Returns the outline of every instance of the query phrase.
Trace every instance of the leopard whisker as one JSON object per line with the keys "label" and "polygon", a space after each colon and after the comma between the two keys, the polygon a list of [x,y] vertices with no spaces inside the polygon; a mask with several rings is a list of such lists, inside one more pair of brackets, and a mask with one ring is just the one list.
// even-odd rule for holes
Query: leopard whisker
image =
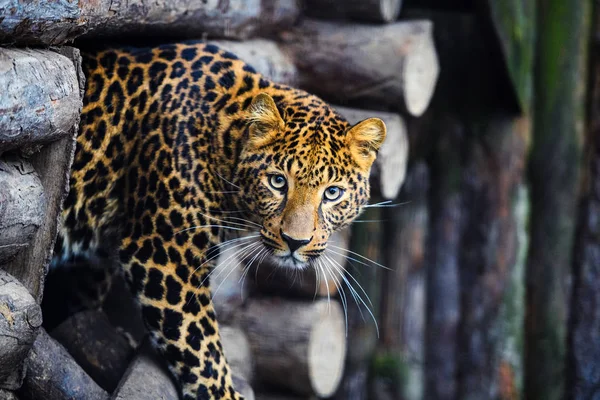
{"label": "leopard whisker", "polygon": [[[219,222],[224,223],[232,224],[236,226],[240,226],[245,227],[251,229],[255,229],[252,225],[240,223],[238,222],[233,222],[219,219],[203,213],[197,213],[209,219],[214,220]],[[256,225],[260,226],[261,225],[255,224]]]}
{"label": "leopard whisker", "polygon": [[[238,259],[238,261],[234,263],[233,267],[229,268],[230,270],[229,272],[221,282],[218,286],[216,290],[212,293],[212,298],[215,298],[220,288],[223,284],[229,277],[239,266],[242,263],[243,259],[249,256],[257,250],[261,249],[258,245],[257,247],[255,242],[255,246],[250,250],[249,248],[245,255],[241,255]],[[218,274],[217,277],[219,276]]]}
{"label": "leopard whisker", "polygon": [[325,255],[325,257],[333,263],[331,265],[340,273],[342,278],[352,293],[360,312],[360,305],[358,300],[362,303],[370,315],[373,320],[377,333],[377,337],[379,337],[379,329],[378,325],[377,320],[371,308],[373,306],[372,302],[370,298],[362,286],[350,273],[346,271],[348,276],[357,284],[360,289],[367,299],[371,306],[370,308],[360,294],[355,289],[347,278],[344,270],[342,266],[336,261]]}
{"label": "leopard whisker", "polygon": [[406,202],[392,204],[392,200],[390,200],[382,202],[373,204],[368,204],[361,207],[362,208],[388,208],[400,206],[405,205],[410,203],[410,201],[406,201]]}
{"label": "leopard whisker", "polygon": [[[253,239],[259,236],[256,235],[252,235],[254,236],[247,236],[249,237],[231,239],[231,240],[224,242],[218,245],[213,246],[208,250],[215,248],[219,249],[223,246],[230,244],[234,241],[238,242],[240,241],[252,239]],[[203,262],[197,267],[196,267],[192,273],[193,274],[197,272],[201,267],[205,265],[212,260],[220,256],[220,252],[210,257]],[[234,246],[229,247],[229,249],[233,249],[242,246],[246,245],[248,243],[241,243],[243,244],[238,244]]]}
{"label": "leopard whisker", "polygon": [[[383,268],[387,270],[391,270],[391,269],[381,264],[374,261],[369,258],[358,253],[342,247],[330,244],[330,246],[328,246],[342,251],[346,251],[348,253],[352,254],[369,262],[375,265],[376,266]],[[330,249],[327,249],[332,252],[341,256],[344,256],[349,259],[364,265],[367,266],[371,266],[365,263],[348,256],[345,254],[333,251],[330,247]]]}
{"label": "leopard whisker", "polygon": [[[225,277],[219,285],[219,287],[223,284],[235,269],[240,263],[239,259],[244,257],[248,252],[253,252],[257,247],[259,243],[255,242],[237,251],[229,257],[221,264],[213,269],[205,278],[203,282],[207,279],[217,270],[219,271],[214,278],[217,278],[227,271],[229,271]],[[216,292],[212,292],[212,298],[214,298]]]}
{"label": "leopard whisker", "polygon": [[[340,298],[343,307],[345,319],[345,332],[346,338],[348,335],[348,306],[345,292],[341,284],[330,267],[327,263],[323,262],[324,271],[329,273],[335,286],[336,286],[336,291],[340,294]],[[326,273],[324,278],[327,279]]]}
{"label": "leopard whisker", "polygon": [[263,247],[255,254],[249,262],[247,262],[243,270],[243,272],[239,280],[239,283],[242,283],[253,263],[264,251],[264,247]]}
{"label": "leopard whisker", "polygon": [[[222,217],[225,218],[233,220],[237,220],[242,221],[260,228],[263,226],[257,223],[243,218],[235,217]],[[227,220],[226,222],[228,222]]]}
{"label": "leopard whisker", "polygon": [[[243,248],[237,250],[231,255],[223,261],[223,264],[232,258],[236,256],[241,252],[247,249],[254,244],[259,243],[258,241],[253,241],[255,242],[245,243],[239,244],[231,247],[230,249],[241,247]],[[197,288],[198,290],[218,268],[214,267],[200,283]],[[194,273],[200,268],[204,265],[209,262],[220,255],[216,255],[205,261],[198,267],[194,271]]]}
{"label": "leopard whisker", "polygon": [[227,183],[241,190],[241,187],[234,184],[226,179],[217,172],[215,170],[215,173],[216,175]]}

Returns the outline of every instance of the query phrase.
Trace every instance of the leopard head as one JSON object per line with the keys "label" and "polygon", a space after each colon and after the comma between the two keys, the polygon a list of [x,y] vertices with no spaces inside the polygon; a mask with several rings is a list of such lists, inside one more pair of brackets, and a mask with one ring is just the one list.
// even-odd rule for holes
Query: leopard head
{"label": "leopard head", "polygon": [[304,268],[323,253],[327,246],[327,241],[332,233],[350,224],[359,214],[369,199],[369,176],[371,167],[386,136],[386,126],[380,119],[371,118],[351,126],[322,100],[302,92],[285,96],[276,96],[277,102],[268,94],[262,93],[255,96],[248,110],[249,123],[234,182],[241,189],[237,194],[237,202],[260,227],[260,237],[272,260],[279,265],[294,268]]}

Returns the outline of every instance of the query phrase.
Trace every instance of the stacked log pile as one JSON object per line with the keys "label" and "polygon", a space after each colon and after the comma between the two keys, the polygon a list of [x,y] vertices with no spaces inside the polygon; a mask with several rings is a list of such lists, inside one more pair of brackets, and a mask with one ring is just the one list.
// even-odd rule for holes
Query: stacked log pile
{"label": "stacked log pile", "polygon": [[[10,1],[0,5],[0,102],[0,328],[0,398],[41,399],[176,399],[177,391],[145,341],[140,317],[124,282],[116,281],[102,310],[80,311],[46,330],[42,327],[39,304],[57,230],[58,215],[67,190],[84,84],[77,48],[63,46],[77,39],[77,43],[136,38],[143,45],[146,38],[162,41],[205,37],[230,50],[275,81],[301,87],[341,106],[333,105],[352,123],[377,115],[386,122],[389,136],[374,168],[372,181],[374,201],[395,198],[404,180],[408,151],[406,128],[402,115],[420,116],[432,97],[439,71],[432,36],[432,24],[426,20],[397,22],[401,0],[359,2],[328,1],[339,18],[328,22],[314,5],[293,0],[174,2],[56,2],[45,0],[30,2]],[[213,285],[223,284],[220,295],[214,286],[225,351],[233,369],[236,387],[249,399],[255,398],[249,383],[258,391],[256,398],[308,398],[333,396],[343,380],[347,350],[349,292],[341,299],[336,288],[346,279],[342,270],[352,234],[349,229],[333,237],[338,250],[330,256],[339,269],[318,278],[312,270],[293,278],[262,264],[251,271],[250,291],[242,290],[236,279],[214,280]]]}
{"label": "stacked log pile", "polygon": [[[71,160],[83,84],[77,50],[63,45],[125,40],[140,43],[204,37],[232,51],[275,81],[298,86],[320,95],[352,122],[378,115],[388,126],[388,137],[374,168],[372,205],[349,230],[336,234],[327,270],[287,272],[224,252],[212,282],[225,351],[232,365],[236,387],[252,400],[304,400],[330,396],[338,400],[555,399],[588,399],[598,395],[599,317],[598,190],[598,56],[594,54],[592,84],[586,84],[586,52],[589,37],[597,54],[597,36],[589,35],[590,2],[539,1],[499,2],[488,0],[449,2],[437,0],[364,0],[96,1],[8,0],[0,5],[0,87],[0,399],[176,399],[176,389],[146,344],[141,321],[124,282],[117,282],[102,311],[79,312],[46,331],[41,327],[39,303]],[[357,305],[345,280],[354,285],[366,304]],[[584,114],[584,90],[590,90],[589,122]],[[600,14],[596,8],[594,26],[597,34]]]}

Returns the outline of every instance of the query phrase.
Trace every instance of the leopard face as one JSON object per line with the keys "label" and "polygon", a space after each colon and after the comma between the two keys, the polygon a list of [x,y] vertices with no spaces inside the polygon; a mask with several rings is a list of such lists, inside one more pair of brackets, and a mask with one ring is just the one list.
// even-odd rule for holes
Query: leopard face
{"label": "leopard face", "polygon": [[[385,139],[385,125],[381,120],[374,118],[363,121],[352,127],[324,102],[313,96],[307,96],[298,106],[296,98],[282,98],[278,105],[268,94],[259,94],[254,100],[249,111],[250,126],[248,130],[248,138],[242,151],[233,183],[241,189],[236,193],[238,208],[248,210],[248,216],[261,226],[260,237],[272,260],[282,266],[293,268],[305,268],[322,254],[332,233],[350,224],[359,214],[369,199],[369,173],[377,151]],[[290,102],[296,106],[289,107]]]}

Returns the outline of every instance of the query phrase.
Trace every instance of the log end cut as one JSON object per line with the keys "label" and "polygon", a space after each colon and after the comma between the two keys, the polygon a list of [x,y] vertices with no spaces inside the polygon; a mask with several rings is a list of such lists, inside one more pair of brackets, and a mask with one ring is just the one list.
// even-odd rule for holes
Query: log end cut
{"label": "log end cut", "polygon": [[412,36],[414,49],[409,54],[406,58],[404,68],[402,72],[402,80],[404,84],[404,94],[406,110],[413,116],[421,116],[426,110],[432,98],[435,89],[440,68],[437,54],[432,33],[433,25],[430,21],[424,21],[419,24],[415,24],[410,28],[422,31],[421,34],[416,33]]}
{"label": "log end cut", "polygon": [[345,340],[343,340],[345,334],[343,325],[344,317],[339,307],[331,307],[325,302],[320,302],[315,305],[316,312],[319,317],[313,326],[309,337],[308,352],[309,375],[313,390],[320,397],[328,397],[334,394],[341,380],[343,373],[343,368],[346,351]]}

